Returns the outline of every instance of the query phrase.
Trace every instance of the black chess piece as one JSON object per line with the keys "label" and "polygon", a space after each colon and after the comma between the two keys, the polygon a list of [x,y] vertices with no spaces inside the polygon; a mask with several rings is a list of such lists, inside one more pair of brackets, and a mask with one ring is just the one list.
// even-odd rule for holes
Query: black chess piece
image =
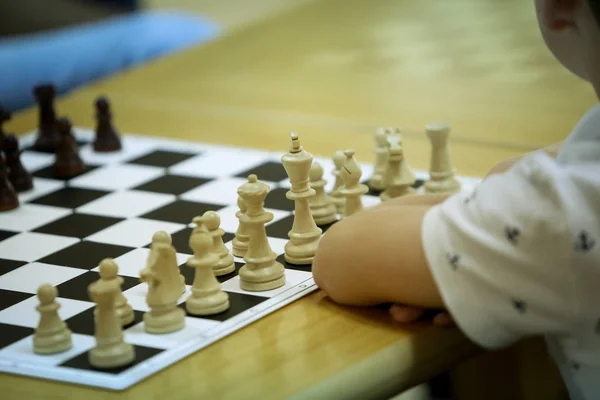
{"label": "black chess piece", "polygon": [[11,118],[11,113],[5,110],[1,104],[0,105],[0,152],[3,148],[3,141],[6,135],[3,126],[5,122],[10,120]]}
{"label": "black chess piece", "polygon": [[72,126],[71,121],[67,118],[64,117],[57,120],[56,125],[60,135],[55,154],[54,175],[59,178],[69,178],[77,175],[85,171],[85,165],[79,154],[79,149],[74,136],[72,133]]}
{"label": "black chess piece", "polygon": [[8,169],[5,163],[2,153],[0,153],[0,212],[11,210],[17,208],[19,205],[19,201],[17,193],[8,178]]}
{"label": "black chess piece", "polygon": [[38,135],[35,143],[33,147],[35,151],[54,153],[59,139],[56,123],[56,116],[54,108],[54,101],[56,93],[54,85],[37,85],[34,90],[34,95],[38,104],[39,119],[38,128]]}
{"label": "black chess piece", "polygon": [[96,152],[112,152],[120,150],[122,146],[120,141],[119,134],[112,124],[112,116],[109,101],[104,97],[98,97],[95,103],[97,127],[96,125],[96,135],[93,147]]}
{"label": "black chess piece", "polygon": [[6,165],[8,169],[8,176],[9,180],[17,192],[22,192],[30,190],[33,188],[33,181],[30,173],[28,173],[22,164],[20,159],[21,153],[19,149],[19,144],[17,138],[13,134],[9,135],[5,135],[3,142],[3,148],[6,158]]}

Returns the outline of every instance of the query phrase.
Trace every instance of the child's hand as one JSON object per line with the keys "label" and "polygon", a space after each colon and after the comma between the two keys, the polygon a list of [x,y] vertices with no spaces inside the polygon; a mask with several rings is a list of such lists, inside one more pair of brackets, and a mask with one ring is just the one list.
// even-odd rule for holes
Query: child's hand
{"label": "child's hand", "polygon": [[[421,318],[425,314],[426,310],[421,308],[414,307],[402,305],[394,305],[389,309],[390,314],[395,321],[403,323],[408,323],[413,322]],[[435,325],[442,326],[449,326],[454,324],[453,320],[449,313],[445,312],[439,312],[434,316],[432,321]]]}

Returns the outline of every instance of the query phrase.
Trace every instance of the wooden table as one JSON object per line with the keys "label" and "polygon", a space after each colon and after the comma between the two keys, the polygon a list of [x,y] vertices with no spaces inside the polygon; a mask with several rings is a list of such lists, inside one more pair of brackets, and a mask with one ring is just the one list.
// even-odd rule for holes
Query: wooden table
{"label": "wooden table", "polygon": [[[454,125],[451,146],[453,162],[461,175],[483,175],[496,161],[563,139],[580,116],[595,100],[590,88],[557,65],[540,40],[531,3],[519,0],[493,1],[348,0],[311,1],[283,15],[234,32],[208,45],[139,68],[73,92],[57,101],[58,114],[70,116],[76,125],[93,126],[93,99],[100,94],[109,94],[120,131],[286,151],[290,131],[298,131],[306,148],[316,155],[330,155],[339,148],[356,147],[359,161],[373,161],[373,131],[378,126],[397,126],[403,128],[405,151],[412,168],[428,168],[430,146],[422,131],[426,122],[445,119]],[[336,306],[319,291],[155,375],[121,394],[6,375],[0,376],[0,391],[4,396],[29,398],[71,396],[90,400],[102,398],[278,398],[296,396],[300,398],[342,398],[351,394],[357,398],[385,397],[444,370],[479,351],[455,329],[438,329],[423,323],[408,327],[393,326],[384,310],[365,310]],[[36,110],[16,114],[7,129],[22,133],[36,127]]]}

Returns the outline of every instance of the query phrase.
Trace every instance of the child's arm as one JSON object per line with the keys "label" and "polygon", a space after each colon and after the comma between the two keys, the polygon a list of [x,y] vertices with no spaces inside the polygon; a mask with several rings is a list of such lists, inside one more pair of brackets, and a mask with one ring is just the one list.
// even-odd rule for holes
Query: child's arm
{"label": "child's arm", "polygon": [[[364,210],[332,226],[323,237],[313,264],[314,281],[335,301],[343,304],[363,306],[392,303],[424,308],[447,309],[462,330],[477,343],[492,348],[504,346],[526,335],[557,332],[570,328],[574,319],[578,317],[575,287],[564,283],[571,281],[573,273],[569,263],[573,241],[561,197],[553,192],[556,165],[547,156],[535,154],[506,173],[492,176],[479,184],[474,195],[455,194],[438,205],[412,205],[382,206]],[[416,196],[410,202],[425,198]]]}
{"label": "child's arm", "polygon": [[427,205],[410,205],[412,206],[379,207],[361,212],[334,225],[323,238],[313,264],[313,272],[316,284],[322,289],[336,302],[353,305],[371,305],[390,302],[436,308],[443,307],[441,297],[427,265],[421,243],[421,226],[423,217],[431,206]]}

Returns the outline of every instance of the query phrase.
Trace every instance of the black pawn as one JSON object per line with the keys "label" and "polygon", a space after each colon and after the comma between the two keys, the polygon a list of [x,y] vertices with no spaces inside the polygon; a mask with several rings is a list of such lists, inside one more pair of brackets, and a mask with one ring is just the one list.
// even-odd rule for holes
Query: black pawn
{"label": "black pawn", "polygon": [[11,210],[16,208],[19,206],[19,202],[17,193],[8,178],[8,170],[3,157],[2,153],[0,153],[0,212]]}
{"label": "black pawn", "polygon": [[54,153],[59,140],[59,136],[56,125],[56,116],[54,108],[54,101],[56,93],[55,87],[52,85],[40,85],[34,88],[34,93],[38,106],[39,117],[38,130],[38,135],[35,143],[33,147],[36,150],[42,152]]}
{"label": "black pawn", "polygon": [[20,160],[21,153],[19,150],[19,145],[18,141],[14,135],[5,135],[3,142],[3,148],[6,158],[6,165],[8,168],[8,177],[15,190],[22,192],[30,190],[33,188],[33,184],[31,175],[25,169]]}
{"label": "black pawn", "polygon": [[113,152],[121,149],[121,143],[118,132],[117,132],[112,123],[112,115],[110,109],[110,105],[108,101],[105,97],[100,97],[95,102],[97,127],[96,128],[96,135],[93,147],[96,152]]}
{"label": "black pawn", "polygon": [[0,152],[3,148],[3,141],[6,136],[3,126],[5,122],[10,120],[11,118],[11,114],[3,108],[3,107],[0,103]]}
{"label": "black pawn", "polygon": [[74,136],[72,133],[72,126],[71,121],[67,118],[60,118],[56,123],[60,136],[55,155],[54,171],[54,175],[59,178],[69,178],[80,174],[85,171],[86,166],[79,155],[79,149]]}

